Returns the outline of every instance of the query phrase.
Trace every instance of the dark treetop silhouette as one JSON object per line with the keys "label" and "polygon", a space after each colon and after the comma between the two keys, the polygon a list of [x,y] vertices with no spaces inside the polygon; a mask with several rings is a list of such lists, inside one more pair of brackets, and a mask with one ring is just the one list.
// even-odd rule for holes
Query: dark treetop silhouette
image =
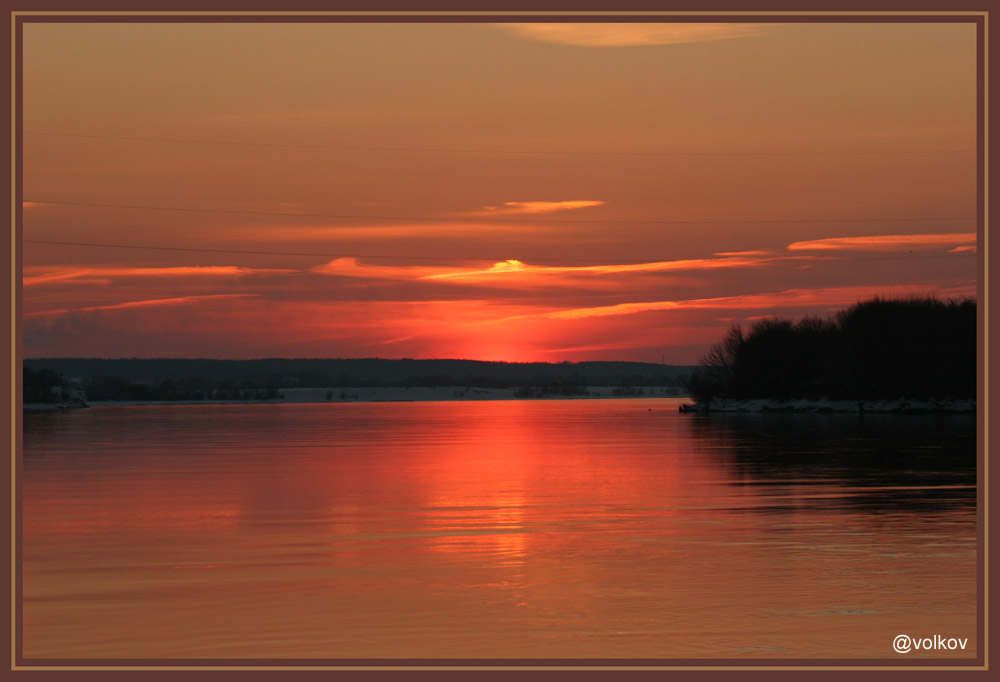
{"label": "dark treetop silhouette", "polygon": [[861,400],[911,398],[976,398],[976,300],[944,301],[932,298],[894,299],[877,298],[859,303],[827,319],[808,317],[796,323],[780,318],[761,319],[745,330],[737,324],[709,351],[687,382],[690,393],[702,405],[717,399],[839,399]]}

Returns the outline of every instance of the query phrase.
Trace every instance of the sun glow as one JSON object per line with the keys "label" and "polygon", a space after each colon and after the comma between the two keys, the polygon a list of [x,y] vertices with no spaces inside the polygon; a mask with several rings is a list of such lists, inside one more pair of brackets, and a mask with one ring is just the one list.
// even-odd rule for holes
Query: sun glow
{"label": "sun glow", "polygon": [[819,315],[877,294],[975,292],[977,273],[977,42],[973,23],[882,23],[643,21],[607,22],[593,18],[559,23],[299,23],[233,29],[217,26],[36,22],[25,33],[23,176],[20,330],[25,357],[455,357],[506,360],[637,360],[694,363],[726,327],[719,319],[766,315]]}

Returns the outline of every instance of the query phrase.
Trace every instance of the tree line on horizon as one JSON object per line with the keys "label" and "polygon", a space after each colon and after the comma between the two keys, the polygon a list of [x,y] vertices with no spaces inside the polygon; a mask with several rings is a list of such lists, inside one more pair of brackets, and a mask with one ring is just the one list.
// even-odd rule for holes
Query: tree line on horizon
{"label": "tree line on horizon", "polygon": [[118,400],[168,401],[181,400],[267,400],[281,398],[281,389],[308,388],[439,387],[515,388],[518,398],[552,395],[586,395],[588,386],[614,386],[623,391],[669,387],[680,391],[690,367],[672,366],[636,362],[512,363],[454,360],[300,359],[229,360],[191,359],[139,359],[55,358],[51,359],[26,359],[23,364],[23,394],[25,403],[60,402],[69,391],[78,391],[91,401]]}
{"label": "tree line on horizon", "polygon": [[762,319],[745,328],[737,324],[705,355],[686,383],[692,398],[702,405],[718,398],[737,399],[832,399],[836,400],[976,398],[976,301],[972,298],[945,301],[931,297],[896,299],[878,297],[856,304],[827,318],[805,317],[797,322],[776,317]]}

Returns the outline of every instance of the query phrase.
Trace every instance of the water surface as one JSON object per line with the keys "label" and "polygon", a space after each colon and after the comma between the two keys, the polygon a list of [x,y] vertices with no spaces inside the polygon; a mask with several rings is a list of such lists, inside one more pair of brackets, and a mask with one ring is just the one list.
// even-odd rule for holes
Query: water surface
{"label": "water surface", "polygon": [[24,416],[23,519],[23,639],[26,658],[891,658],[896,634],[969,638],[966,650],[930,655],[974,657],[976,651],[975,420],[970,416],[834,415],[678,415],[675,399],[108,407]]}

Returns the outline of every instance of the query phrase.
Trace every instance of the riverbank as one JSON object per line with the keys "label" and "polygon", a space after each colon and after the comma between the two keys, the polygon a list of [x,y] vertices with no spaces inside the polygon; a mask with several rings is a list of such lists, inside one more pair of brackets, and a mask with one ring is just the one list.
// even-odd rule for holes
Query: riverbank
{"label": "riverbank", "polygon": [[158,405],[185,405],[303,403],[386,402],[435,401],[580,399],[643,398],[664,398],[689,399],[669,388],[653,387],[587,387],[584,394],[564,395],[556,392],[539,394],[535,389],[529,394],[522,388],[430,387],[371,387],[339,388],[300,388],[278,389],[276,398],[268,399],[232,400],[192,400],[170,401],[145,400],[125,401],[87,401],[82,404],[56,403],[30,403],[23,406],[25,412],[37,412],[93,406]]}
{"label": "riverbank", "polygon": [[854,413],[976,413],[976,401],[971,399],[915,400],[901,398],[893,400],[806,400],[802,399],[792,400],[759,399],[751,400],[716,399],[704,404],[685,404],[680,407],[680,411],[705,413],[724,412],[821,412]]}
{"label": "riverbank", "polygon": [[72,409],[85,408],[90,406],[88,403],[82,401],[78,402],[39,403],[26,403],[22,405],[23,411],[27,413],[38,412],[51,412]]}

